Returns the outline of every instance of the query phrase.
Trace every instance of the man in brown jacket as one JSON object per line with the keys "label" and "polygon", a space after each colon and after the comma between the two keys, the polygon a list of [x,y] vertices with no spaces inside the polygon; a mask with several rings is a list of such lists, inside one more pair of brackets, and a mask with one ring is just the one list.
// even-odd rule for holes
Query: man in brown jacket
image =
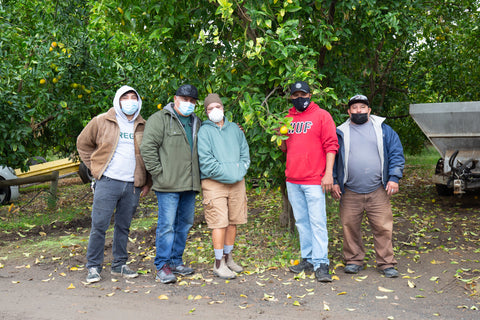
{"label": "man in brown jacket", "polygon": [[122,276],[126,278],[134,278],[138,276],[137,272],[130,269],[126,263],[128,259],[127,247],[130,224],[138,204],[140,195],[147,195],[152,185],[151,178],[147,172],[140,154],[140,146],[146,121],[140,115],[142,101],[136,90],[128,86],[122,86],[116,93],[113,102],[114,106],[106,112],[95,117],[90,121],[77,138],[77,148],[81,159],[90,170],[96,181],[95,186],[92,210],[92,226],[87,251],[87,265],[88,273],[86,281],[90,283],[101,281],[100,274],[104,257],[105,233],[109,226],[112,215],[115,211],[114,233],[112,249],[113,259],[111,266],[111,274],[115,276]]}

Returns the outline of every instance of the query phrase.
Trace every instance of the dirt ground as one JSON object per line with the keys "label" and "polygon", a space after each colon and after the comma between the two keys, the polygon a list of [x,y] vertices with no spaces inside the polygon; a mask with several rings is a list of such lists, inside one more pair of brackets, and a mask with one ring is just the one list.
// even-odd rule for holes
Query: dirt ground
{"label": "dirt ground", "polygon": [[[22,246],[26,238],[40,239],[40,229],[33,229],[29,234],[0,234],[0,319],[157,319],[195,318],[200,319],[289,319],[312,317],[318,319],[480,319],[480,301],[477,284],[480,273],[480,202],[477,194],[466,195],[461,198],[438,197],[428,180],[412,175],[402,182],[402,191],[392,198],[395,218],[394,243],[401,277],[389,280],[376,271],[374,261],[369,261],[366,268],[357,275],[347,275],[340,264],[332,265],[336,280],[329,284],[319,283],[310,274],[295,276],[285,267],[267,266],[249,262],[237,279],[226,281],[214,277],[209,263],[195,263],[196,272],[193,276],[180,278],[176,284],[166,285],[154,282],[154,275],[150,271],[132,280],[112,278],[108,265],[102,272],[102,282],[90,285],[85,284],[86,271],[83,267],[86,263],[84,247],[66,245],[62,253],[29,254]],[[88,218],[69,225],[56,226],[44,231],[53,239],[77,232],[79,225],[83,226],[80,236],[88,239]],[[144,248],[153,243],[154,230],[137,231],[131,233],[132,238],[143,239],[142,245],[133,242],[129,243],[129,251],[142,258]],[[131,268],[149,270],[153,269],[153,260],[137,258],[132,261]],[[111,238],[107,241],[106,262],[110,261]],[[366,237],[367,249],[371,250],[371,238]],[[332,248],[332,255],[339,253]]]}

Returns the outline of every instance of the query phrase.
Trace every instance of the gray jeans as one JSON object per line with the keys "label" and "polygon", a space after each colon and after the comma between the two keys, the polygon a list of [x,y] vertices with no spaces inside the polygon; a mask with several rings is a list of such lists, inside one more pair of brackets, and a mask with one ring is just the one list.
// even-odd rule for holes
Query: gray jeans
{"label": "gray jeans", "polygon": [[141,188],[135,188],[133,182],[127,182],[116,180],[104,176],[96,182],[92,210],[92,223],[90,236],[87,251],[87,268],[96,267],[100,273],[102,269],[102,265],[104,258],[105,234],[110,224],[112,215],[115,211],[114,220],[114,230],[112,250],[113,258],[112,267],[116,267],[125,264],[128,259],[127,245],[130,226],[133,215],[138,205]]}

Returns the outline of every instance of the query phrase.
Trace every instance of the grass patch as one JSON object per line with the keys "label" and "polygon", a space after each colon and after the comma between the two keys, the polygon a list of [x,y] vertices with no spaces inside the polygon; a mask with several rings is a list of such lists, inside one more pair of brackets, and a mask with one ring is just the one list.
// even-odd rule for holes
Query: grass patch
{"label": "grass patch", "polygon": [[85,216],[85,210],[73,208],[65,208],[57,211],[47,212],[37,212],[33,213],[25,211],[20,211],[3,217],[0,221],[0,229],[4,232],[12,232],[19,231],[27,232],[38,226],[52,225],[58,222],[70,222]]}
{"label": "grass patch", "polygon": [[406,161],[406,165],[409,166],[424,168],[428,167],[434,169],[436,164],[440,157],[438,151],[432,146],[428,146],[422,150],[422,152],[413,155],[409,154],[405,154]]}

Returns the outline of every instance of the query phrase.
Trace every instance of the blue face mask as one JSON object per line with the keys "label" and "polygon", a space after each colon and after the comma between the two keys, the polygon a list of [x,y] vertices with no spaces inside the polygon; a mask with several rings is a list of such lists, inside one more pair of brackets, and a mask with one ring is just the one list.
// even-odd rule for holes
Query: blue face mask
{"label": "blue face mask", "polygon": [[180,113],[184,116],[188,116],[193,113],[195,105],[195,104],[192,103],[187,101],[180,101],[179,106],[178,108]]}
{"label": "blue face mask", "polygon": [[137,100],[133,100],[129,99],[130,100],[124,100],[120,102],[122,111],[127,115],[132,115],[136,113],[139,108],[139,103]]}

